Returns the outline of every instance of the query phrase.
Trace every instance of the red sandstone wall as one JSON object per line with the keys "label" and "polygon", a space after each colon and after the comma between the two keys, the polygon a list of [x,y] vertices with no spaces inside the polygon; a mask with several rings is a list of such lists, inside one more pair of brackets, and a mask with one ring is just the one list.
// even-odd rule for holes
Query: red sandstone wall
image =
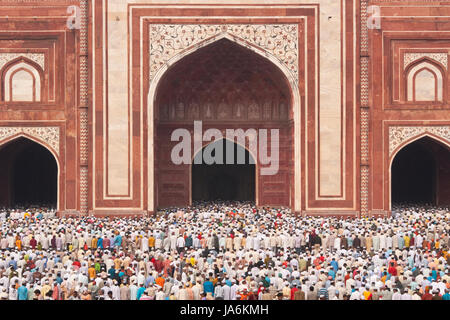
{"label": "red sandstone wall", "polygon": [[[43,98],[40,102],[27,103],[15,102],[6,102],[3,95],[0,101],[0,127],[60,127],[59,150],[54,150],[58,155],[58,161],[60,173],[59,180],[59,212],[74,212],[80,209],[78,182],[79,171],[78,148],[78,114],[77,109],[80,103],[78,70],[80,45],[79,40],[80,35],[79,30],[71,30],[67,28],[67,21],[70,15],[67,10],[70,5],[81,6],[78,0],[19,1],[3,0],[0,4],[0,16],[9,18],[0,18],[0,54],[13,53],[30,53],[43,54],[45,58],[45,66],[42,72]],[[45,142],[45,138],[37,137],[35,138],[50,148]],[[6,85],[2,82],[2,88]]]}
{"label": "red sandstone wall", "polygon": [[[417,131],[418,135],[435,130],[429,128],[450,125],[450,104],[448,98],[448,82],[449,72],[445,69],[443,83],[443,101],[422,102],[406,101],[406,82],[408,68],[405,69],[406,54],[415,53],[424,54],[441,53],[447,54],[450,49],[450,29],[448,25],[448,17],[450,13],[450,2],[434,1],[421,2],[417,1],[374,1],[367,4],[379,6],[381,13],[381,29],[374,29],[368,30],[370,40],[368,58],[370,62],[368,72],[370,80],[370,96],[368,108],[371,114],[369,137],[370,147],[370,159],[368,163],[370,168],[369,193],[370,212],[374,214],[387,213],[390,209],[390,166],[392,159],[392,155],[388,149],[391,142],[400,139],[402,143],[400,147],[413,140],[411,136],[404,141],[398,136],[390,135],[390,129],[401,126],[410,127]],[[441,179],[441,188],[446,189],[448,185],[447,173]],[[416,63],[421,63],[419,58]]]}

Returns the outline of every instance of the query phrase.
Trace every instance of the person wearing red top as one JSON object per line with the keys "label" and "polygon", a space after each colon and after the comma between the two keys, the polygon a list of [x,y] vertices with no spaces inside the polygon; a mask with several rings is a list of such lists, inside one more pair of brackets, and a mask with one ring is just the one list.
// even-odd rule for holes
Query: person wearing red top
{"label": "person wearing red top", "polygon": [[391,265],[396,268],[397,268],[398,264],[397,266],[397,261],[393,259],[392,258],[389,262],[388,261],[389,265]]}
{"label": "person wearing red top", "polygon": [[350,275],[348,272],[344,278],[344,282],[346,285],[347,280],[350,279]]}
{"label": "person wearing red top", "polygon": [[107,237],[106,236],[103,240],[103,246],[105,249],[109,249],[110,245],[110,239]]}
{"label": "person wearing red top", "polygon": [[393,265],[395,264],[391,262],[390,265],[390,267],[388,269],[388,273],[392,275],[390,276],[397,276],[397,268]]}
{"label": "person wearing red top", "polygon": [[154,264],[155,269],[158,273],[162,273],[161,272],[163,268],[163,261],[162,261],[159,259],[155,261]]}
{"label": "person wearing red top", "polygon": [[36,248],[37,244],[37,242],[35,238],[34,239],[34,235],[30,241],[30,245],[33,250]]}
{"label": "person wearing red top", "polygon": [[81,268],[81,263],[77,260],[75,260],[72,265],[78,267],[76,268]]}
{"label": "person wearing red top", "polygon": [[290,300],[294,300],[294,298],[295,292],[299,290],[297,287],[298,286],[294,286],[291,290],[291,296]]}
{"label": "person wearing red top", "polygon": [[425,294],[423,294],[421,299],[424,300],[432,300],[433,298],[433,296],[429,293],[429,289],[427,286]]}

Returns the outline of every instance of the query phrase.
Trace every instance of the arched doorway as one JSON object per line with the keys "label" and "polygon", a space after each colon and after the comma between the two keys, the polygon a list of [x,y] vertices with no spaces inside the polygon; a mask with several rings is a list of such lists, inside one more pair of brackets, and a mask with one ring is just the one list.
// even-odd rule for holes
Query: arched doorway
{"label": "arched doorway", "polygon": [[[192,202],[201,201],[215,201],[219,200],[228,201],[255,201],[255,173],[256,169],[255,160],[248,150],[237,144],[225,139],[214,142],[205,147],[195,155],[192,167]],[[212,149],[211,155],[216,161],[212,164],[205,163],[205,159],[210,153],[207,147]],[[234,154],[233,164],[227,164],[227,152]],[[246,155],[244,161],[238,162],[238,154],[241,152]],[[221,154],[216,154],[216,148],[221,150]]]}
{"label": "arched doorway", "polygon": [[404,204],[450,205],[450,149],[445,145],[432,138],[425,136],[405,146],[397,153],[392,161],[391,172],[391,205]]}
{"label": "arched doorway", "polygon": [[[264,176],[259,171],[255,173],[256,186],[254,198],[258,206],[281,206],[290,207],[294,202],[294,176],[297,172],[293,170],[294,156],[294,128],[291,87],[284,73],[270,60],[239,44],[225,38],[209,44],[191,53],[172,65],[161,78],[155,90],[154,109],[154,120],[155,126],[153,154],[154,164],[153,180],[155,184],[153,196],[156,208],[190,205],[193,194],[191,176],[192,172],[191,164],[175,165],[171,159],[171,152],[178,142],[170,140],[173,131],[182,128],[193,134],[195,121],[202,121],[203,133],[210,129],[216,129],[222,132],[225,138],[227,129],[247,131],[252,130],[268,130],[270,136],[271,130],[279,130],[279,158],[277,162],[279,168],[276,174]],[[262,169],[265,165],[259,163],[258,153],[256,160],[258,169]],[[194,139],[192,138],[191,159],[194,155]],[[249,145],[248,138],[245,144],[241,143],[246,149]],[[269,145],[268,156],[273,154]]]}
{"label": "arched doorway", "polygon": [[45,147],[27,138],[20,137],[0,146],[0,206],[10,208],[20,207],[43,206],[57,209],[58,183],[58,167],[57,162],[53,154]]}

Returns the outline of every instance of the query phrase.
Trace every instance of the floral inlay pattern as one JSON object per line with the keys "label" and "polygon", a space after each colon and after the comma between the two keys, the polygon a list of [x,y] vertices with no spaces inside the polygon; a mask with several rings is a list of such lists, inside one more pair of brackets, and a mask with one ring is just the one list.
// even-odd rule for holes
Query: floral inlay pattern
{"label": "floral inlay pattern", "polygon": [[[292,74],[298,83],[298,25],[294,24],[270,25],[255,25],[251,24],[235,25],[180,25],[152,24],[150,27],[150,81],[154,78],[155,74],[171,59],[178,54],[206,40],[225,35],[238,38],[253,45],[265,50],[285,65]],[[251,45],[247,46],[251,49]]]}
{"label": "floral inlay pattern", "polygon": [[389,128],[389,154],[391,157],[394,152],[401,144],[410,139],[420,135],[424,133],[429,133],[443,138],[446,140],[450,141],[450,126],[393,126]]}
{"label": "floral inlay pattern", "polygon": [[22,133],[28,135],[44,142],[50,146],[57,155],[59,155],[60,135],[60,127],[0,127],[0,142],[11,137]]}
{"label": "floral inlay pattern", "polygon": [[447,69],[448,67],[448,54],[446,53],[405,53],[404,58],[404,68],[406,68],[411,62],[415,61],[424,57],[427,57],[440,63]]}
{"label": "floral inlay pattern", "polygon": [[0,53],[0,69],[1,69],[9,62],[15,59],[20,57],[24,57],[38,64],[42,69],[43,70],[45,70],[45,55],[40,53]]}

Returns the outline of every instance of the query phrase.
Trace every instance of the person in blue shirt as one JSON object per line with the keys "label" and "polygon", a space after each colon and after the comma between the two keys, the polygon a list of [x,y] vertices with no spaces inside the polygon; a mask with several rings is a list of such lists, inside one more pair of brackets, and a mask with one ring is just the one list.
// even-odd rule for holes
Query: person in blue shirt
{"label": "person in blue shirt", "polygon": [[8,265],[9,267],[13,267],[14,270],[18,269],[17,268],[17,262],[13,259],[15,258],[12,258]]}
{"label": "person in blue shirt", "polygon": [[[339,268],[338,265],[338,263],[335,259],[334,257],[330,263],[331,267],[332,266],[334,271],[337,272]],[[333,278],[334,280],[334,277]]]}
{"label": "person in blue shirt", "polygon": [[187,248],[191,248],[193,244],[193,240],[191,235],[189,234],[187,238],[185,240],[185,247]]}
{"label": "person in blue shirt", "polygon": [[209,281],[205,281],[203,287],[204,285],[204,292],[207,293],[211,293],[213,297],[214,295],[214,286],[212,281],[208,280]]}
{"label": "person in blue shirt", "polygon": [[431,272],[431,276],[434,281],[437,281],[437,272],[435,268],[433,268],[433,270]]}
{"label": "person in blue shirt", "polygon": [[103,238],[101,237],[99,237],[97,241],[97,247],[98,249],[102,249],[102,250],[104,249],[103,244]]}
{"label": "person in blue shirt", "polygon": [[119,234],[115,237],[114,242],[114,246],[119,247],[121,246],[122,242],[122,236]]}
{"label": "person in blue shirt", "polygon": [[60,285],[63,281],[62,276],[61,278],[61,273],[58,273],[56,278],[56,282]]}
{"label": "person in blue shirt", "polygon": [[141,283],[140,287],[137,292],[137,300],[140,300],[141,297],[144,293],[146,289],[144,286],[144,283]]}
{"label": "person in blue shirt", "polygon": [[153,285],[155,283],[155,279],[152,274],[149,274],[149,275],[146,280],[145,285],[147,287],[149,287],[149,285]]}
{"label": "person in blue shirt", "polygon": [[447,290],[446,288],[445,293],[442,297],[442,300],[450,300],[450,295],[449,291],[450,291],[448,288]]}
{"label": "person in blue shirt", "polygon": [[329,298],[329,296],[327,288],[326,288],[324,284],[319,290],[318,293],[319,298],[320,296],[320,300],[328,300]]}
{"label": "person in blue shirt", "polygon": [[334,281],[336,274],[334,270],[335,269],[330,269],[328,273],[328,276],[331,276]]}
{"label": "person in blue shirt", "polygon": [[399,238],[398,236],[398,247],[401,251],[403,249],[405,244],[404,239],[401,235]]}
{"label": "person in blue shirt", "polygon": [[266,273],[266,275],[262,282],[263,282],[263,284],[265,288],[269,288],[270,286],[271,281],[269,276]]}
{"label": "person in blue shirt", "polygon": [[111,267],[108,271],[108,273],[111,279],[114,279],[115,277],[116,271],[114,267],[112,265]]}
{"label": "person in blue shirt", "polygon": [[24,301],[28,299],[28,290],[24,281],[20,287],[19,287],[17,292],[18,300],[20,300]]}
{"label": "person in blue shirt", "polygon": [[56,264],[60,262],[61,261],[61,257],[58,255],[56,256],[55,256],[54,260],[54,264]]}

